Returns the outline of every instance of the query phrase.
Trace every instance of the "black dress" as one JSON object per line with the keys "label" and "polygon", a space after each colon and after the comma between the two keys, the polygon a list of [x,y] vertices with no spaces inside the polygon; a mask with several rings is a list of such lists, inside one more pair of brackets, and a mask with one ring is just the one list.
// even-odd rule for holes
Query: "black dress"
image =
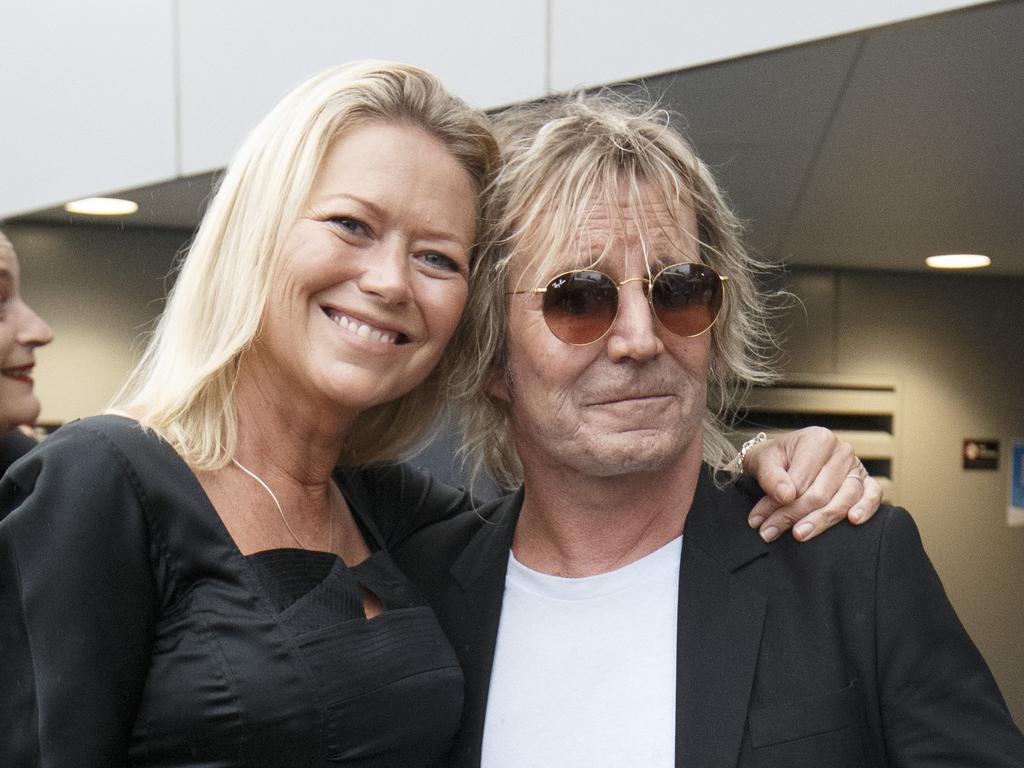
{"label": "black dress", "polygon": [[9,466],[38,445],[38,441],[17,429],[13,429],[0,437],[0,476]]}
{"label": "black dress", "polygon": [[[454,654],[430,610],[393,564],[387,550],[428,522],[464,508],[469,499],[402,465],[339,472],[336,478],[373,551],[367,560],[351,569],[333,554],[280,549],[243,557],[191,471],[168,445],[127,419],[107,416],[76,422],[60,429],[36,452],[12,468],[0,487],[0,568],[0,763],[13,766],[414,766],[429,765],[445,752],[459,722],[463,679]],[[386,610],[371,620],[364,617],[360,586],[376,595]]]}

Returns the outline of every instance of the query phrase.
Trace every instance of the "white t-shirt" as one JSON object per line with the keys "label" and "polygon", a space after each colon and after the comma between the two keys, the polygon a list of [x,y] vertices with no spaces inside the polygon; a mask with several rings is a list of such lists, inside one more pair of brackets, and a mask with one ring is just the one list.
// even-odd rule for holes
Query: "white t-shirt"
{"label": "white t-shirt", "polygon": [[561,578],[532,571],[510,555],[486,715],[482,749],[482,768],[595,768],[608,765],[647,768],[675,765],[675,726],[678,588],[682,536],[651,554],[618,570],[586,578]]}

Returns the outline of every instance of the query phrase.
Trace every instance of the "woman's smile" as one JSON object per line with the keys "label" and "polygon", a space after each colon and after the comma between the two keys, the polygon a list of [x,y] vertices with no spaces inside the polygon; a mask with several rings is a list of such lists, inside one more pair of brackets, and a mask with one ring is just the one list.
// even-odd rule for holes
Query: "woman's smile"
{"label": "woman's smile", "polygon": [[351,316],[329,307],[323,307],[324,314],[342,329],[352,335],[386,346],[393,346],[407,343],[409,339],[405,334],[398,331],[381,328]]}

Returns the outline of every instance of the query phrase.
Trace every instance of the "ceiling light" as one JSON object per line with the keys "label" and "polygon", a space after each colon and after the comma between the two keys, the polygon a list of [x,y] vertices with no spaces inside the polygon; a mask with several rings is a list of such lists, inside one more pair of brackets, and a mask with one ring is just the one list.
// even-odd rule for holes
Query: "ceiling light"
{"label": "ceiling light", "polygon": [[965,269],[985,267],[991,265],[991,260],[988,256],[975,254],[950,254],[926,257],[926,264],[930,267],[938,269]]}
{"label": "ceiling light", "polygon": [[102,216],[121,216],[133,214],[138,210],[138,204],[132,201],[123,199],[99,197],[91,197],[70,202],[64,205],[64,209],[71,213]]}

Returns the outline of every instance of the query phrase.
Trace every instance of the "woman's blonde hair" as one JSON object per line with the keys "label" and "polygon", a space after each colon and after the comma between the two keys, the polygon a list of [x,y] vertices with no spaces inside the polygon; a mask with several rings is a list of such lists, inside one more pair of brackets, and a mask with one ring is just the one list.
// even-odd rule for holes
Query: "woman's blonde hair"
{"label": "woman's blonde hair", "polygon": [[[281,101],[248,136],[229,165],[182,264],[163,313],[144,354],[109,409],[131,415],[166,439],[191,465],[205,470],[221,467],[234,455],[237,439],[234,394],[239,358],[257,335],[286,236],[300,214],[319,167],[333,142],[358,126],[374,122],[403,123],[420,128],[440,141],[471,177],[479,197],[497,166],[498,150],[486,116],[447,92],[435,75],[411,65],[381,61],[360,61],[332,68],[300,84]],[[428,430],[444,397],[441,370],[435,370],[424,382],[399,399],[367,410],[352,426],[340,461],[360,463],[393,458],[419,441]],[[447,353],[437,368],[448,369]]]}
{"label": "woman's blonde hair", "polygon": [[[704,460],[722,469],[735,453],[725,436],[726,418],[737,408],[750,384],[771,382],[770,352],[775,348],[767,324],[768,310],[755,279],[762,267],[749,256],[740,241],[741,228],[710,173],[684,138],[669,125],[669,114],[645,102],[610,92],[598,94],[560,96],[510,111],[495,120],[495,129],[502,147],[502,166],[492,185],[483,218],[490,230],[484,233],[482,251],[472,277],[465,320],[455,340],[460,374],[452,391],[463,429],[464,451],[475,475],[485,467],[501,486],[512,489],[522,482],[522,469],[512,439],[509,403],[488,394],[489,385],[506,371],[509,290],[535,287],[509,284],[510,263],[526,264],[531,274],[552,275],[578,252],[594,205],[621,211],[649,241],[650,227],[644,219],[645,193],[666,204],[672,219],[667,241],[678,244],[687,229],[680,217],[690,210],[696,213],[700,260],[728,278],[724,305],[712,333],[708,404],[705,416]],[[584,264],[597,264],[609,253],[585,251]],[[625,189],[631,204],[623,208],[620,196]]]}

